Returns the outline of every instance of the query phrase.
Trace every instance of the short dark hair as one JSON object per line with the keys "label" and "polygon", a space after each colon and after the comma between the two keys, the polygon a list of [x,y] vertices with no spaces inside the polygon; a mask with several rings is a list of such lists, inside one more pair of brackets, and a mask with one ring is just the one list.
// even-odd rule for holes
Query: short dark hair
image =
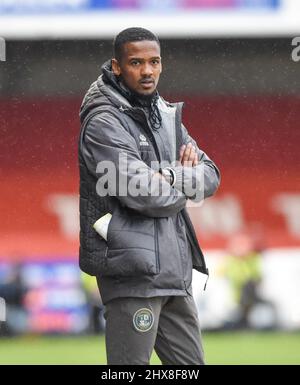
{"label": "short dark hair", "polygon": [[132,27],[126,29],[122,31],[114,38],[113,45],[113,53],[115,58],[119,61],[121,58],[123,45],[129,42],[142,41],[146,40],[147,41],[156,41],[160,47],[160,43],[158,38],[155,34],[148,30],[140,27]]}

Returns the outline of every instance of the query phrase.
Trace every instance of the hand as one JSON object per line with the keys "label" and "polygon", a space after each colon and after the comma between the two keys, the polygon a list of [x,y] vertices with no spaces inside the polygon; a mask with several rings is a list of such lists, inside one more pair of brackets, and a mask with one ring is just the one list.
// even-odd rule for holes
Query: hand
{"label": "hand", "polygon": [[182,166],[189,167],[197,166],[198,162],[198,155],[195,146],[193,146],[191,142],[186,145],[182,145],[180,149],[180,156],[179,160],[182,165]]}

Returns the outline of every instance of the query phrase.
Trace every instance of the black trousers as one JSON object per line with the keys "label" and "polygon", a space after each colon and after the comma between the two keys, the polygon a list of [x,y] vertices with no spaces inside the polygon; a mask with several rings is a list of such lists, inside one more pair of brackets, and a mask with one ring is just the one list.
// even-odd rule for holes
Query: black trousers
{"label": "black trousers", "polygon": [[163,365],[199,365],[204,364],[203,352],[197,310],[192,296],[174,296],[143,298],[118,298],[107,302],[104,316],[106,320],[106,341],[107,363],[111,365],[148,365],[154,348]]}

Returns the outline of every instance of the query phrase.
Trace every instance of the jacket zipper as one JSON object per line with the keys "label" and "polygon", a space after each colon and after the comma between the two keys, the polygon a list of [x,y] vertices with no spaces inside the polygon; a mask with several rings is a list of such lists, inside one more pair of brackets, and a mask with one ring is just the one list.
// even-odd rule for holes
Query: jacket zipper
{"label": "jacket zipper", "polygon": [[[144,110],[140,109],[140,110],[143,114],[146,122],[147,124],[147,130],[148,134],[152,139],[152,144],[153,144],[156,155],[159,162],[160,163],[161,161],[159,152],[158,147],[150,126],[148,120],[146,113],[145,114]],[[155,249],[156,263],[157,275],[160,271],[159,251],[158,249],[158,237],[157,220],[158,219],[154,218],[155,242]]]}
{"label": "jacket zipper", "polygon": [[[146,122],[146,129],[148,134],[152,139],[152,141],[157,159],[158,159],[159,163],[161,162],[160,156],[157,144],[153,134],[151,131],[151,128],[149,124],[148,119],[145,112],[140,108],[136,108],[141,112],[142,112],[144,118]],[[154,218],[154,222],[155,242],[155,249],[156,267],[157,275],[160,271],[159,253],[158,246],[158,235],[157,224],[157,220],[158,219]],[[125,113],[127,113],[130,117],[132,110],[123,107],[119,109]]]}
{"label": "jacket zipper", "polygon": [[[161,164],[161,160],[160,155],[156,141],[154,136],[151,130],[151,126],[150,125],[146,114],[143,109],[140,109],[141,113],[142,112],[147,123],[147,127],[148,135],[150,135],[152,139],[152,141],[157,158],[159,162]],[[175,233],[176,242],[177,244],[177,248],[179,252],[180,263],[182,272],[182,278],[184,283],[184,287],[186,290],[186,283],[184,280],[184,268],[182,259],[181,252],[179,245],[178,240]],[[155,238],[156,258],[157,266],[159,266],[159,262],[158,255],[157,250],[158,252],[158,235],[157,231],[156,218],[154,218],[155,234]]]}
{"label": "jacket zipper", "polygon": [[187,236],[191,243],[196,249],[202,263],[202,266],[199,266],[200,270],[199,271],[207,275],[209,274],[202,251],[198,243],[197,237],[192,225],[191,221],[187,214],[186,209],[183,209],[182,214],[182,216],[186,225],[187,232]]}
{"label": "jacket zipper", "polygon": [[181,268],[182,278],[184,285],[185,291],[186,289],[185,274],[183,262],[182,257],[181,249],[179,245],[178,239],[177,238],[176,233],[174,229],[174,223],[172,218],[172,224],[174,232],[175,239],[176,239],[177,248],[179,253],[180,263]]}
{"label": "jacket zipper", "polygon": [[154,218],[154,222],[155,242],[155,251],[156,263],[156,267],[157,275],[160,271],[160,266],[158,254],[158,235],[157,224],[157,220],[158,219]]}

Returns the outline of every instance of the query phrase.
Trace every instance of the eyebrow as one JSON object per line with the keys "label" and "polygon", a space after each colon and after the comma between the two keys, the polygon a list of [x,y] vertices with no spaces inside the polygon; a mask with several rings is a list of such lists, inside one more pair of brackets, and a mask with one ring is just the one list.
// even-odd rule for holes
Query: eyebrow
{"label": "eyebrow", "polygon": [[[135,57],[131,57],[129,58],[130,62],[131,60],[135,60],[142,61],[146,59]],[[154,56],[156,57],[152,57],[148,60],[158,59],[162,59],[161,58],[160,56]]]}

